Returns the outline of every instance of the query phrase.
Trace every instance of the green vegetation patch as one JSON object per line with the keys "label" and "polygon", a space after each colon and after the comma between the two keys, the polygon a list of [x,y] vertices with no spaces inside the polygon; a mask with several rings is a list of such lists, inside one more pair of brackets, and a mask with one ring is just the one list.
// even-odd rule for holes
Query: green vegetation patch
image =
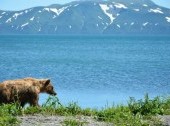
{"label": "green vegetation patch", "polygon": [[14,104],[4,104],[0,106],[0,126],[10,126],[8,125],[14,126],[18,124],[19,122],[16,117],[16,116],[21,114],[22,112],[22,110],[20,106],[16,103]]}
{"label": "green vegetation patch", "polygon": [[[147,93],[144,98],[144,99],[137,100],[134,98],[130,98],[129,102],[128,100],[128,105],[120,105],[109,107],[108,107],[101,109],[93,109],[89,108],[83,109],[75,103],[70,103],[67,105],[62,105],[57,97],[49,97],[46,102],[41,106],[43,107],[33,107],[21,108],[18,103],[6,105],[4,104],[0,106],[0,126],[16,125],[19,123],[16,117],[17,116],[25,114],[34,114],[55,115],[68,116],[72,116],[74,117],[78,115],[79,116],[89,116],[93,118],[97,121],[102,121],[110,124],[110,123],[115,125],[116,126],[162,126],[162,123],[158,117],[158,115],[161,115],[170,114],[170,98],[164,98],[158,97],[151,99],[149,97]],[[61,124],[68,126],[77,126],[85,125],[86,123],[79,121],[75,119],[67,119]]]}
{"label": "green vegetation patch", "polygon": [[83,126],[88,123],[86,122],[84,122],[76,120],[71,119],[67,119],[63,121],[63,126]]}

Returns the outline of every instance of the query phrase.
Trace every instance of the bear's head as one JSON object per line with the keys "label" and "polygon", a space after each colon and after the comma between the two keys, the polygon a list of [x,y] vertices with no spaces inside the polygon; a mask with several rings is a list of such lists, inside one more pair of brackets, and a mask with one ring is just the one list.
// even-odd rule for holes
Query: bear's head
{"label": "bear's head", "polygon": [[46,92],[47,94],[54,95],[54,96],[58,94],[54,91],[54,88],[50,81],[50,79],[47,79],[42,81],[42,86],[43,84],[41,92]]}

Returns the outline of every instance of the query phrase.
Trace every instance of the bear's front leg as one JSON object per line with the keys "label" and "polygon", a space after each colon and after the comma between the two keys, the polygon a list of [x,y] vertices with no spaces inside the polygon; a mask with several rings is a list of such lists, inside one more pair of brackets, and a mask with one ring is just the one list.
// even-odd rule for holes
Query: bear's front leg
{"label": "bear's front leg", "polygon": [[33,100],[30,104],[31,106],[35,106],[40,107],[40,105],[39,105],[37,100]]}
{"label": "bear's front leg", "polygon": [[39,99],[38,93],[37,95],[36,93],[31,96],[34,96],[30,98],[30,106],[38,106],[39,107],[38,101]]}

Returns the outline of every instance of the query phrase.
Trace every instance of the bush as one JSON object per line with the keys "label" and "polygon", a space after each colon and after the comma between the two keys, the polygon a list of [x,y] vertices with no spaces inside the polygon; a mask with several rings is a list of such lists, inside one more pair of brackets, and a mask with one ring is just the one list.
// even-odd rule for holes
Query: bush
{"label": "bush", "polygon": [[160,97],[157,97],[153,99],[153,100],[149,98],[148,94],[146,94],[143,101],[142,99],[141,99],[137,101],[133,98],[131,96],[129,103],[128,101],[128,106],[131,112],[135,115],[138,113],[140,113],[142,115],[155,115],[157,114],[162,115],[164,111],[164,106],[165,104],[163,100],[162,101]]}
{"label": "bush", "polygon": [[47,107],[54,108],[54,109],[58,107],[58,106],[62,106],[58,98],[59,97],[52,96],[54,97],[50,96],[49,96],[47,100],[42,106],[43,107]]}

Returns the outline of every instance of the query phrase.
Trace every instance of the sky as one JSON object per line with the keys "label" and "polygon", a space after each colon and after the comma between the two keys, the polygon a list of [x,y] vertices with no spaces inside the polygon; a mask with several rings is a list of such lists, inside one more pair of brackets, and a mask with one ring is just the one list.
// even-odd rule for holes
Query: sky
{"label": "sky", "polygon": [[[47,6],[53,4],[62,4],[67,3],[72,1],[74,0],[0,0],[0,10],[20,10],[29,8],[37,6]],[[170,0],[153,0],[156,4],[169,8],[170,8]]]}

